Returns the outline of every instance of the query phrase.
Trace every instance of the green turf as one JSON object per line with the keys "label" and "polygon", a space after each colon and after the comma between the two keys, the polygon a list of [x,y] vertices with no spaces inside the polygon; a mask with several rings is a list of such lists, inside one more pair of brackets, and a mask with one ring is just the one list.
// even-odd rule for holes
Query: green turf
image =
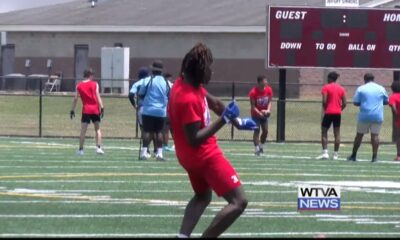
{"label": "green turf", "polygon": [[[1,137],[0,145],[0,237],[174,237],[179,228],[185,205],[193,194],[185,173],[178,163],[173,153],[166,153],[168,162],[138,161],[138,141],[104,139],[105,156],[95,155],[93,139],[87,138],[85,156],[75,156],[78,139],[38,138],[17,138]],[[321,233],[328,237],[400,237],[400,176],[400,164],[393,161],[395,149],[394,145],[381,145],[378,163],[370,163],[371,147],[367,144],[362,145],[358,156],[361,161],[354,163],[343,160],[351,151],[351,144],[345,144],[341,147],[340,160],[314,160],[315,156],[320,152],[320,144],[268,144],[264,156],[258,157],[253,156],[253,148],[249,142],[221,142],[220,145],[240,176],[250,203],[245,212],[222,237],[313,237]],[[297,211],[297,184],[325,181],[339,184],[345,182],[356,184],[352,188],[342,187],[341,195],[342,207],[341,211]],[[213,196],[213,200],[192,235],[198,237],[211,221],[217,211],[226,204],[223,199]]]}
{"label": "green turf", "polygon": [[[29,136],[38,136],[39,132],[39,96],[26,96],[4,95],[0,97],[0,104],[1,116],[0,135]],[[286,131],[285,135],[286,141],[319,141],[320,137],[321,105],[320,100],[300,101],[288,100],[286,106],[286,122],[285,127]],[[80,118],[81,104],[78,103],[76,111],[76,118],[72,120],[68,117],[72,102],[72,96],[52,96],[44,95],[43,101],[42,136],[57,136],[70,137],[79,135],[80,127]],[[127,97],[105,97],[104,95],[103,100],[105,108],[105,117],[102,122],[101,127],[104,138],[131,138],[136,137],[136,114]],[[356,120],[358,108],[349,103],[342,116],[341,138],[343,142],[352,142],[356,133]],[[381,131],[380,138],[382,142],[391,142],[392,134],[392,116],[389,107],[385,107],[385,120]],[[276,101],[274,101],[271,116],[269,120],[269,131],[268,140],[276,141],[277,115],[277,110]],[[238,98],[242,117],[250,117],[250,105],[247,98]],[[233,139],[238,140],[252,140],[252,132],[248,131],[240,131],[234,130]],[[222,139],[231,140],[231,128],[227,127],[218,132],[218,137]],[[93,126],[89,126],[87,136],[94,136]],[[331,142],[333,139],[333,134],[331,129],[328,136]],[[365,136],[363,141],[369,141],[371,137]],[[227,104],[229,99],[222,99]]]}

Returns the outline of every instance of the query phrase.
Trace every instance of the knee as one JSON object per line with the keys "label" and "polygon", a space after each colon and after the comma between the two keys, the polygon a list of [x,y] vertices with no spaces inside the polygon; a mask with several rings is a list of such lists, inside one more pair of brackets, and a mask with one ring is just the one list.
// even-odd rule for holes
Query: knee
{"label": "knee", "polygon": [[210,203],[212,199],[212,193],[208,191],[206,193],[200,194],[196,194],[194,198],[195,198],[196,201],[201,202],[202,202],[207,205],[210,204]]}
{"label": "knee", "polygon": [[239,213],[242,213],[246,208],[248,204],[248,200],[245,198],[242,198],[235,200],[233,203],[236,209]]}

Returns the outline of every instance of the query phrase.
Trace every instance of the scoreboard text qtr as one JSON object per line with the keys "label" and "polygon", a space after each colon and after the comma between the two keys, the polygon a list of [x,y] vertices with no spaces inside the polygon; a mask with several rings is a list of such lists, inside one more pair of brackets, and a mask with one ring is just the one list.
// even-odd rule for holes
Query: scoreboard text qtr
{"label": "scoreboard text qtr", "polygon": [[287,6],[281,7],[269,6],[268,10],[267,39],[267,67],[315,67],[360,68],[399,69],[400,65],[400,9],[332,8],[289,7]]}

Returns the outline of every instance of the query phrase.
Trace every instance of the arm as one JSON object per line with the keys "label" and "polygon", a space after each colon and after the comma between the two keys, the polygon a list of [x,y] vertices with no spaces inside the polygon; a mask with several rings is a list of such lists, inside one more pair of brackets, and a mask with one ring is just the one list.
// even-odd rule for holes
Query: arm
{"label": "arm", "polygon": [[391,104],[388,106],[390,106],[393,113],[395,119],[397,119],[397,114],[398,114],[396,106],[396,103]]}
{"label": "arm", "polygon": [[196,147],[202,143],[207,139],[213,135],[220,129],[224,126],[225,122],[220,116],[216,121],[213,122],[208,126],[204,128],[200,129],[200,121],[188,124],[187,124],[183,126],[185,135],[189,143],[192,147]]}
{"label": "arm", "polygon": [[343,95],[342,98],[342,103],[341,107],[342,111],[344,110],[347,105],[347,100],[345,95]]}
{"label": "arm", "polygon": [[71,112],[75,112],[75,110],[77,103],[79,95],[79,93],[77,89],[76,88],[75,94],[73,100],[72,106],[71,108]]}
{"label": "arm", "polygon": [[133,108],[137,109],[137,107],[135,101],[135,97],[136,95],[135,94],[130,92],[128,95],[128,97],[132,106],[133,106]]}
{"label": "arm", "polygon": [[327,105],[327,94],[323,93],[322,96],[322,104],[324,111],[326,109]]}
{"label": "arm", "polygon": [[101,109],[105,108],[104,107],[103,104],[99,91],[99,86],[100,85],[96,84],[96,96],[99,103]]}
{"label": "arm", "polygon": [[207,93],[206,97],[208,106],[211,110],[219,116],[222,114],[225,108],[225,106],[223,102],[216,97],[212,95],[209,93]]}
{"label": "arm", "polygon": [[[255,100],[251,98],[250,99],[251,109],[255,111],[253,112],[256,112],[259,117],[263,117],[264,116],[262,112],[257,109],[255,105]],[[270,108],[270,105],[269,106]]]}

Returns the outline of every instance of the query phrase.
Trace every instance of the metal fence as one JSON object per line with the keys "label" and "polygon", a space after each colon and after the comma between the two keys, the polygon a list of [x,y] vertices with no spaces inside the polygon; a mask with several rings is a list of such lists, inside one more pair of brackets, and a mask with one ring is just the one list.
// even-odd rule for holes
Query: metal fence
{"label": "metal fence", "polygon": [[[0,89],[0,136],[77,137],[80,130],[80,118],[79,113],[73,121],[69,117],[74,91],[45,91],[45,82],[48,80],[44,78],[36,84],[30,83],[29,89]],[[307,89],[307,97],[294,99],[290,97],[284,101],[285,107],[285,116],[284,141],[291,142],[320,142],[320,125],[322,114],[320,91],[322,84],[304,85],[289,84],[286,90],[294,92],[298,91],[303,92]],[[130,104],[126,94],[119,93],[123,91],[109,91],[109,93],[101,93],[105,108],[105,116],[102,121],[101,126],[104,138],[136,138],[140,136],[136,120],[136,112]],[[220,97],[226,104],[234,97],[239,103],[242,117],[250,117],[250,105],[247,95],[255,83],[219,82],[215,81],[206,86],[209,92]],[[351,98],[357,86],[344,86],[347,92],[348,100],[348,106],[344,111],[342,117],[341,138],[343,142],[352,142],[356,133],[356,123],[358,108],[351,104]],[[228,126],[221,129],[217,134],[218,138],[222,140],[242,140],[251,141],[253,132],[249,131],[240,131],[232,127]],[[278,141],[277,100],[274,95],[272,112],[269,120],[269,128],[268,141]],[[392,114],[389,107],[385,107],[385,120],[381,132],[381,142],[392,142]],[[63,83],[68,80],[70,84],[76,85],[75,79],[63,79]],[[94,137],[94,132],[89,128],[87,133],[89,137]],[[276,94],[278,83],[273,82],[271,84]],[[333,140],[333,134],[331,129],[328,136],[329,140]],[[78,104],[77,113],[81,111],[81,104]],[[129,88],[134,81],[129,79]],[[369,141],[367,135],[364,140]]]}

